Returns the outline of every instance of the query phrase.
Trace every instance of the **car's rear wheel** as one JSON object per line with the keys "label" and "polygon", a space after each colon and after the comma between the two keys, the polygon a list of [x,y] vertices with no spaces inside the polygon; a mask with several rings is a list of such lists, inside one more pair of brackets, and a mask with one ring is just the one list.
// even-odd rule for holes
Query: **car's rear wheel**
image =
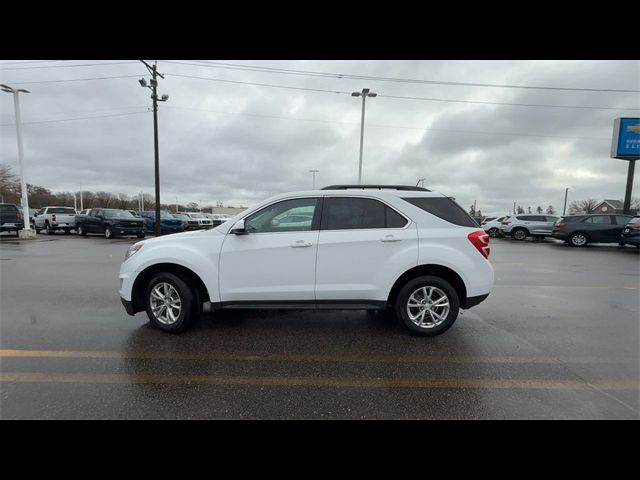
{"label": "car's rear wheel", "polygon": [[198,315],[197,297],[181,277],[171,273],[163,272],[155,275],[150,282],[146,291],[146,311],[152,325],[166,332],[173,333],[179,333],[185,331],[189,325]]}
{"label": "car's rear wheel", "polygon": [[76,229],[79,236],[86,236],[87,234],[87,233],[83,225],[82,224],[78,224]]}
{"label": "car's rear wheel", "polygon": [[522,241],[526,239],[528,235],[528,231],[525,229],[521,228],[517,228],[513,230],[512,235],[513,238],[518,241]]}
{"label": "car's rear wheel", "polygon": [[589,243],[589,239],[587,235],[581,232],[576,232],[571,235],[568,239],[568,243],[572,246],[577,247],[581,247],[585,246]]}
{"label": "car's rear wheel", "polygon": [[397,296],[394,307],[396,316],[412,334],[423,336],[434,336],[443,333],[453,325],[459,313],[459,300],[457,292],[450,283],[441,278],[433,276],[421,276],[411,280],[404,285]]}
{"label": "car's rear wheel", "polygon": [[45,228],[46,233],[49,235],[53,235],[55,232],[56,231],[52,229],[49,223],[46,223]]}
{"label": "car's rear wheel", "polygon": [[487,233],[490,237],[495,238],[499,236],[500,231],[498,228],[492,227],[494,228],[490,228]]}

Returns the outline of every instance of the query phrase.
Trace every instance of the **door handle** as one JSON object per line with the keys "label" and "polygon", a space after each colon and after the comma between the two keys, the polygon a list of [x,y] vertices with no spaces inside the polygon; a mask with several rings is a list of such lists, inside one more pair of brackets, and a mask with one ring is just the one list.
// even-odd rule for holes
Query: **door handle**
{"label": "door handle", "polygon": [[302,248],[311,247],[312,245],[312,243],[310,242],[306,242],[302,240],[299,240],[292,244],[291,245],[292,248]]}
{"label": "door handle", "polygon": [[387,235],[381,239],[381,242],[398,242],[402,240],[392,235]]}

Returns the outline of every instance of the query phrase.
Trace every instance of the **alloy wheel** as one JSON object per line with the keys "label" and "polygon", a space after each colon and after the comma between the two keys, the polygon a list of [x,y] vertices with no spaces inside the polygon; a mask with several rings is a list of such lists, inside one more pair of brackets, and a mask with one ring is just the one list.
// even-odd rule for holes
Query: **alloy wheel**
{"label": "alloy wheel", "polygon": [[423,328],[432,328],[437,326],[444,322],[449,312],[450,306],[449,298],[444,291],[439,288],[432,286],[424,286],[417,289],[409,296],[406,307],[409,318],[416,326]]}
{"label": "alloy wheel", "polygon": [[150,302],[152,313],[157,321],[165,325],[170,325],[175,323],[180,316],[182,306],[180,296],[177,290],[170,284],[166,282],[161,282],[154,286],[150,294]]}

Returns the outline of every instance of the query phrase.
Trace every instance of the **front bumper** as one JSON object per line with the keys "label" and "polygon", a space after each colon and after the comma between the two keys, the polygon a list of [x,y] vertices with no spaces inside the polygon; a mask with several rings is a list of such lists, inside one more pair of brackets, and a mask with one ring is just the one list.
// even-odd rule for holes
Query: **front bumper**
{"label": "front bumper", "polygon": [[136,235],[145,233],[146,230],[144,226],[134,226],[136,227],[128,226],[121,226],[115,225],[111,228],[113,233],[119,235]]}
{"label": "front bumper", "polygon": [[126,300],[125,299],[121,297],[121,301],[126,311],[130,316],[134,316],[135,314],[132,301]]}

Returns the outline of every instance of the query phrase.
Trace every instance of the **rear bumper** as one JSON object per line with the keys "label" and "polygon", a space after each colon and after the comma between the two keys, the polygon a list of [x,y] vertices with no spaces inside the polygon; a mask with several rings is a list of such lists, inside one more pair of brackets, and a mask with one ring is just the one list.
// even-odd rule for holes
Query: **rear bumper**
{"label": "rear bumper", "polygon": [[555,238],[562,240],[566,240],[568,237],[568,232],[561,230],[553,230],[551,234],[552,237]]}
{"label": "rear bumper", "polygon": [[11,223],[7,222],[0,225],[0,231],[16,231],[24,228],[24,224],[22,223],[17,223],[19,222]]}
{"label": "rear bumper", "polygon": [[462,307],[460,308],[467,309],[471,308],[479,304],[485,300],[486,300],[489,295],[489,293],[486,294],[472,297],[468,297],[464,303],[465,304],[460,306]]}

